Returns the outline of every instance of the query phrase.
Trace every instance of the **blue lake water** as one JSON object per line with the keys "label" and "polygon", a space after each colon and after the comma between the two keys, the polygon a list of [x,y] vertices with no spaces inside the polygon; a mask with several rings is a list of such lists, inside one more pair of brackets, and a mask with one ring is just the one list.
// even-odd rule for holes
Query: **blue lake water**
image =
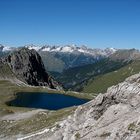
{"label": "blue lake water", "polygon": [[52,110],[56,110],[68,107],[80,105],[85,103],[90,100],[84,99],[82,99],[74,97],[61,94],[51,93],[34,93],[28,92],[30,93],[25,93],[21,92],[23,93],[17,93],[17,95],[15,99],[7,103],[10,106],[22,107],[35,108],[39,108]]}

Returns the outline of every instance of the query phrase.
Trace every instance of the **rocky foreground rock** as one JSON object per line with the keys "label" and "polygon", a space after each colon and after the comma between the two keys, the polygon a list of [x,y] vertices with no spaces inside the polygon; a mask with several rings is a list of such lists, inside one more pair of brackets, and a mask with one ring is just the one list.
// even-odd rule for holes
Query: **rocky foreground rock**
{"label": "rocky foreground rock", "polygon": [[10,68],[17,78],[27,84],[34,86],[46,86],[54,89],[59,87],[58,83],[47,73],[44,67],[44,65],[40,56],[35,50],[30,50],[26,48],[22,48],[22,49],[15,51],[10,54],[5,58],[4,57],[3,62],[6,66],[8,64]]}
{"label": "rocky foreground rock", "polygon": [[140,138],[140,73],[127,78],[124,82],[123,82],[115,86],[109,88],[105,94],[100,94],[93,100],[85,104],[78,107],[73,114],[69,116],[61,122],[57,122],[55,126],[52,128],[46,129],[47,131],[43,130],[42,132],[32,134],[31,136],[25,137],[26,138],[34,139],[59,140],[79,140],[77,139],[84,140],[139,140]]}

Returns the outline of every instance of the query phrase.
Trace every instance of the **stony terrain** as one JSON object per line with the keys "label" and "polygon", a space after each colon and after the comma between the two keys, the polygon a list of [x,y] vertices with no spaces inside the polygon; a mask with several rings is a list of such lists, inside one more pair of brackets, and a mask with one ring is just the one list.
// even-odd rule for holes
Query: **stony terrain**
{"label": "stony terrain", "polygon": [[140,136],[140,73],[137,74],[132,76],[128,78],[123,82],[115,86],[110,87],[105,94],[99,94],[96,98],[89,102],[85,104],[80,106],[75,110],[73,114],[68,116],[67,118],[62,121],[57,122],[55,126],[51,128],[46,128],[39,130],[41,131],[34,132],[30,134],[21,136],[20,140],[25,139],[36,139],[41,140],[39,139],[45,140],[43,139],[52,140],[79,140],[77,139],[84,140],[139,140]]}

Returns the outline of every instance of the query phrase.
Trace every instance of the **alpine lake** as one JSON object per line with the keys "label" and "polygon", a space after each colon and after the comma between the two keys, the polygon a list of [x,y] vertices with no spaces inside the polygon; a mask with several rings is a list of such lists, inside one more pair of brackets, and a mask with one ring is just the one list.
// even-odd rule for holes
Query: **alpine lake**
{"label": "alpine lake", "polygon": [[16,98],[12,100],[7,102],[6,104],[9,106],[21,107],[32,108],[36,108],[52,110],[57,110],[62,109],[68,107],[77,106],[85,103],[89,101],[88,99],[83,99],[67,95],[54,93],[38,92],[20,92],[16,94]]}

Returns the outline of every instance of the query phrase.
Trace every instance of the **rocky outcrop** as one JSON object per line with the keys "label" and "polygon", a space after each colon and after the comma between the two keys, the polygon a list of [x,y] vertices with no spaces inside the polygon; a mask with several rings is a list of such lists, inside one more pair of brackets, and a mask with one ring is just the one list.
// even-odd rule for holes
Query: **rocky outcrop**
{"label": "rocky outcrop", "polygon": [[[64,120],[60,122],[59,122],[52,128],[46,132],[36,136],[35,138],[37,139],[58,140],[79,140],[77,139],[84,140],[139,140],[140,136],[140,73],[127,78],[124,82],[123,82],[119,84],[108,89],[107,93],[103,94],[99,94],[95,99],[85,104],[78,107],[73,114],[69,116]],[[30,137],[33,138],[34,140],[34,137]]]}
{"label": "rocky outcrop", "polygon": [[19,79],[27,84],[34,86],[46,86],[54,89],[59,87],[58,83],[47,73],[44,67],[44,65],[39,54],[34,50],[30,50],[26,48],[22,48],[21,50],[15,51],[2,60],[5,61],[3,62],[9,65],[12,71],[16,76]]}

